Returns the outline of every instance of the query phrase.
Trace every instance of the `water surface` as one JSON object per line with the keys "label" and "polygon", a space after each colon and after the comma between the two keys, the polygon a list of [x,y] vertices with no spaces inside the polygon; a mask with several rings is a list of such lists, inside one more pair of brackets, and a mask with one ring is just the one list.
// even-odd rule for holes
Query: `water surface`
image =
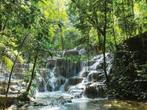
{"label": "water surface", "polygon": [[52,92],[54,93],[46,94],[40,94],[38,98],[39,101],[45,103],[50,104],[47,106],[39,106],[41,107],[35,106],[31,106],[27,109],[25,110],[147,110],[147,103],[143,102],[130,101],[124,100],[109,100],[105,98],[92,99],[84,98],[79,98],[75,99],[74,97],[71,101],[72,102],[67,102],[63,104],[59,104],[59,102],[58,98],[62,96],[67,99],[69,98],[69,100],[72,96],[68,94],[59,92]]}

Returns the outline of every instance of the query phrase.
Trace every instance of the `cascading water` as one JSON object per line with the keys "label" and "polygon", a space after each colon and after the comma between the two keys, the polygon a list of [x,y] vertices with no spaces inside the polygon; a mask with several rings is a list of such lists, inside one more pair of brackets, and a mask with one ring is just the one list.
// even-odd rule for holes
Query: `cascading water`
{"label": "cascading water", "polygon": [[[92,58],[91,60],[82,62],[74,63],[68,61],[64,59],[59,59],[57,58],[48,60],[48,71],[44,72],[41,73],[42,79],[44,82],[44,86],[40,85],[45,89],[42,90],[47,91],[63,91],[74,95],[74,97],[82,97],[83,94],[87,95],[87,91],[86,91],[88,87],[93,87],[97,89],[95,90],[98,90],[99,86],[101,86],[103,83],[103,87],[105,85],[104,82],[105,81],[103,67],[103,55],[101,54]],[[106,71],[107,69],[107,74],[109,74],[112,66],[113,59],[113,55],[109,53],[106,53],[106,62],[107,66]],[[98,92],[98,91],[91,91],[94,92]]]}
{"label": "cascading water", "polygon": [[[79,62],[75,63],[59,58],[50,59],[48,60],[47,69],[43,71],[41,71],[40,77],[44,83],[40,85],[39,90],[45,90],[37,92],[36,96],[38,97],[39,102],[46,102],[48,106],[41,109],[44,110],[89,110],[88,106],[82,106],[76,105],[79,101],[85,104],[87,103],[91,100],[86,97],[90,98],[101,97],[107,97],[103,94],[105,86],[105,80],[103,68],[103,56],[102,54],[94,57],[91,60],[87,61]],[[113,55],[109,53],[106,53],[107,74],[109,74],[111,69],[113,59]],[[75,107],[80,106],[77,108],[70,108],[74,105]],[[98,100],[104,100],[104,98],[98,98]],[[96,110],[91,108],[89,109],[92,110]],[[68,105],[71,103],[73,105]],[[41,110],[37,108],[34,109],[37,110],[35,109]]]}

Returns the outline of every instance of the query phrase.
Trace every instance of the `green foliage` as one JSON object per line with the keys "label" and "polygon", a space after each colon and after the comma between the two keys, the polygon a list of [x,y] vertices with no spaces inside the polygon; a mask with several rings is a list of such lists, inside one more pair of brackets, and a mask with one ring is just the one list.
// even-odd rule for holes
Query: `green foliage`
{"label": "green foliage", "polygon": [[105,11],[107,14],[107,41],[106,43],[108,51],[109,49],[112,50],[108,47],[112,47],[114,48],[116,44],[120,43],[124,40],[128,38],[144,32],[147,31],[146,23],[147,19],[147,15],[146,13],[147,9],[147,5],[145,0],[141,1],[137,1],[129,0],[131,1],[121,0],[115,0],[111,1],[107,0],[107,9],[105,10],[104,4],[105,0],[71,0],[69,8],[69,12],[70,19],[77,28],[81,30],[83,39],[85,39],[86,40],[82,40],[83,42],[80,40],[79,44],[85,43],[87,44],[87,40],[88,38],[88,43],[93,44],[93,43],[101,45],[101,43],[103,40],[104,29],[105,15]]}
{"label": "green foliage", "polygon": [[2,56],[2,62],[7,66],[5,67],[9,69],[7,70],[11,70],[11,69],[13,65],[13,61],[9,58],[6,56]]}

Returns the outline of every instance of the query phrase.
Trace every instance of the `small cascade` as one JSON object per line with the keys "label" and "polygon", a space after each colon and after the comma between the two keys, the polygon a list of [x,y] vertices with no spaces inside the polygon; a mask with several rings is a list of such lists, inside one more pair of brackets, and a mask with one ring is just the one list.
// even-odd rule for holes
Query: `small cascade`
{"label": "small cascade", "polygon": [[[103,55],[101,54],[102,55],[98,55],[94,57],[90,60],[86,62],[83,62],[82,65],[82,69],[79,73],[78,77],[83,79],[80,83],[73,85],[70,86],[68,90],[69,93],[74,95],[76,97],[82,97],[84,95],[90,98],[97,97],[104,97],[104,92],[106,88],[105,81],[103,66]],[[107,71],[108,76],[112,67],[113,57],[113,55],[109,53],[106,53],[106,61],[107,67],[106,69]]]}
{"label": "small cascade", "polygon": [[57,77],[55,77],[55,72],[54,74],[55,70],[55,66],[53,69],[54,70],[49,70],[49,78],[50,76],[49,83],[50,87],[51,86],[53,92],[55,90],[57,79]]}
{"label": "small cascade", "polygon": [[[42,70],[41,75],[42,83],[39,87],[43,87],[43,91],[39,90],[41,91],[39,92],[50,91],[60,91],[68,93],[74,97],[81,97],[85,96],[90,98],[97,97],[104,97],[104,92],[106,88],[105,81],[103,66],[103,56],[101,53],[100,55],[94,56],[91,60],[87,61],[80,62],[74,63],[65,59],[57,58],[50,59],[48,60],[47,69],[43,72]],[[109,53],[106,53],[106,62],[107,68],[106,68],[108,76],[110,73],[110,71],[112,67],[113,57],[113,55]]]}

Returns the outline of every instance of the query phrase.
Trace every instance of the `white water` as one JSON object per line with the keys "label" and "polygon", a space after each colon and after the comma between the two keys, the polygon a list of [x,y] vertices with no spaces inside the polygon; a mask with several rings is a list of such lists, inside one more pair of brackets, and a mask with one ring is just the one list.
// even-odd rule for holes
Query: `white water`
{"label": "white water", "polygon": [[[47,91],[43,92],[36,92],[36,100],[40,102],[42,102],[48,105],[48,106],[43,107],[39,108],[35,108],[35,110],[96,110],[94,106],[92,109],[91,105],[89,108],[86,104],[90,104],[88,103],[92,101],[102,100],[106,100],[106,98],[88,99],[90,98],[85,97],[84,92],[87,85],[90,84],[90,86],[95,86],[102,85],[104,84],[104,80],[99,82],[94,82],[88,81],[88,76],[94,73],[94,72],[96,73],[100,71],[103,73],[102,65],[103,61],[103,55],[97,55],[88,62],[94,62],[90,65],[86,65],[89,64],[84,62],[81,63],[82,67],[80,73],[79,71],[78,76],[83,78],[83,80],[79,83],[75,85],[70,85],[68,91],[66,91],[64,90],[66,82],[67,84],[68,82],[69,78],[65,78],[65,83],[61,85],[60,86],[58,91],[54,91],[57,86],[58,83],[56,82],[60,79],[63,79],[63,76],[59,75],[60,74],[56,75],[55,70],[56,66],[52,69],[49,68],[48,74],[48,80],[47,82],[44,78],[45,84],[45,87],[48,84],[51,86],[52,90],[52,92],[48,92],[47,89],[44,89]],[[106,56],[107,70],[107,74],[109,74],[112,66],[113,56],[109,53],[107,53]],[[84,72],[88,72],[87,77],[83,77],[82,75]],[[77,107],[76,109],[72,108],[72,106],[76,106]],[[29,110],[32,110],[32,108],[29,108]],[[65,102],[68,100],[69,100],[69,102]],[[69,69],[68,66],[67,68]],[[63,102],[64,104],[61,103]],[[81,103],[82,105],[79,104]],[[70,71],[72,71],[71,69]]]}

